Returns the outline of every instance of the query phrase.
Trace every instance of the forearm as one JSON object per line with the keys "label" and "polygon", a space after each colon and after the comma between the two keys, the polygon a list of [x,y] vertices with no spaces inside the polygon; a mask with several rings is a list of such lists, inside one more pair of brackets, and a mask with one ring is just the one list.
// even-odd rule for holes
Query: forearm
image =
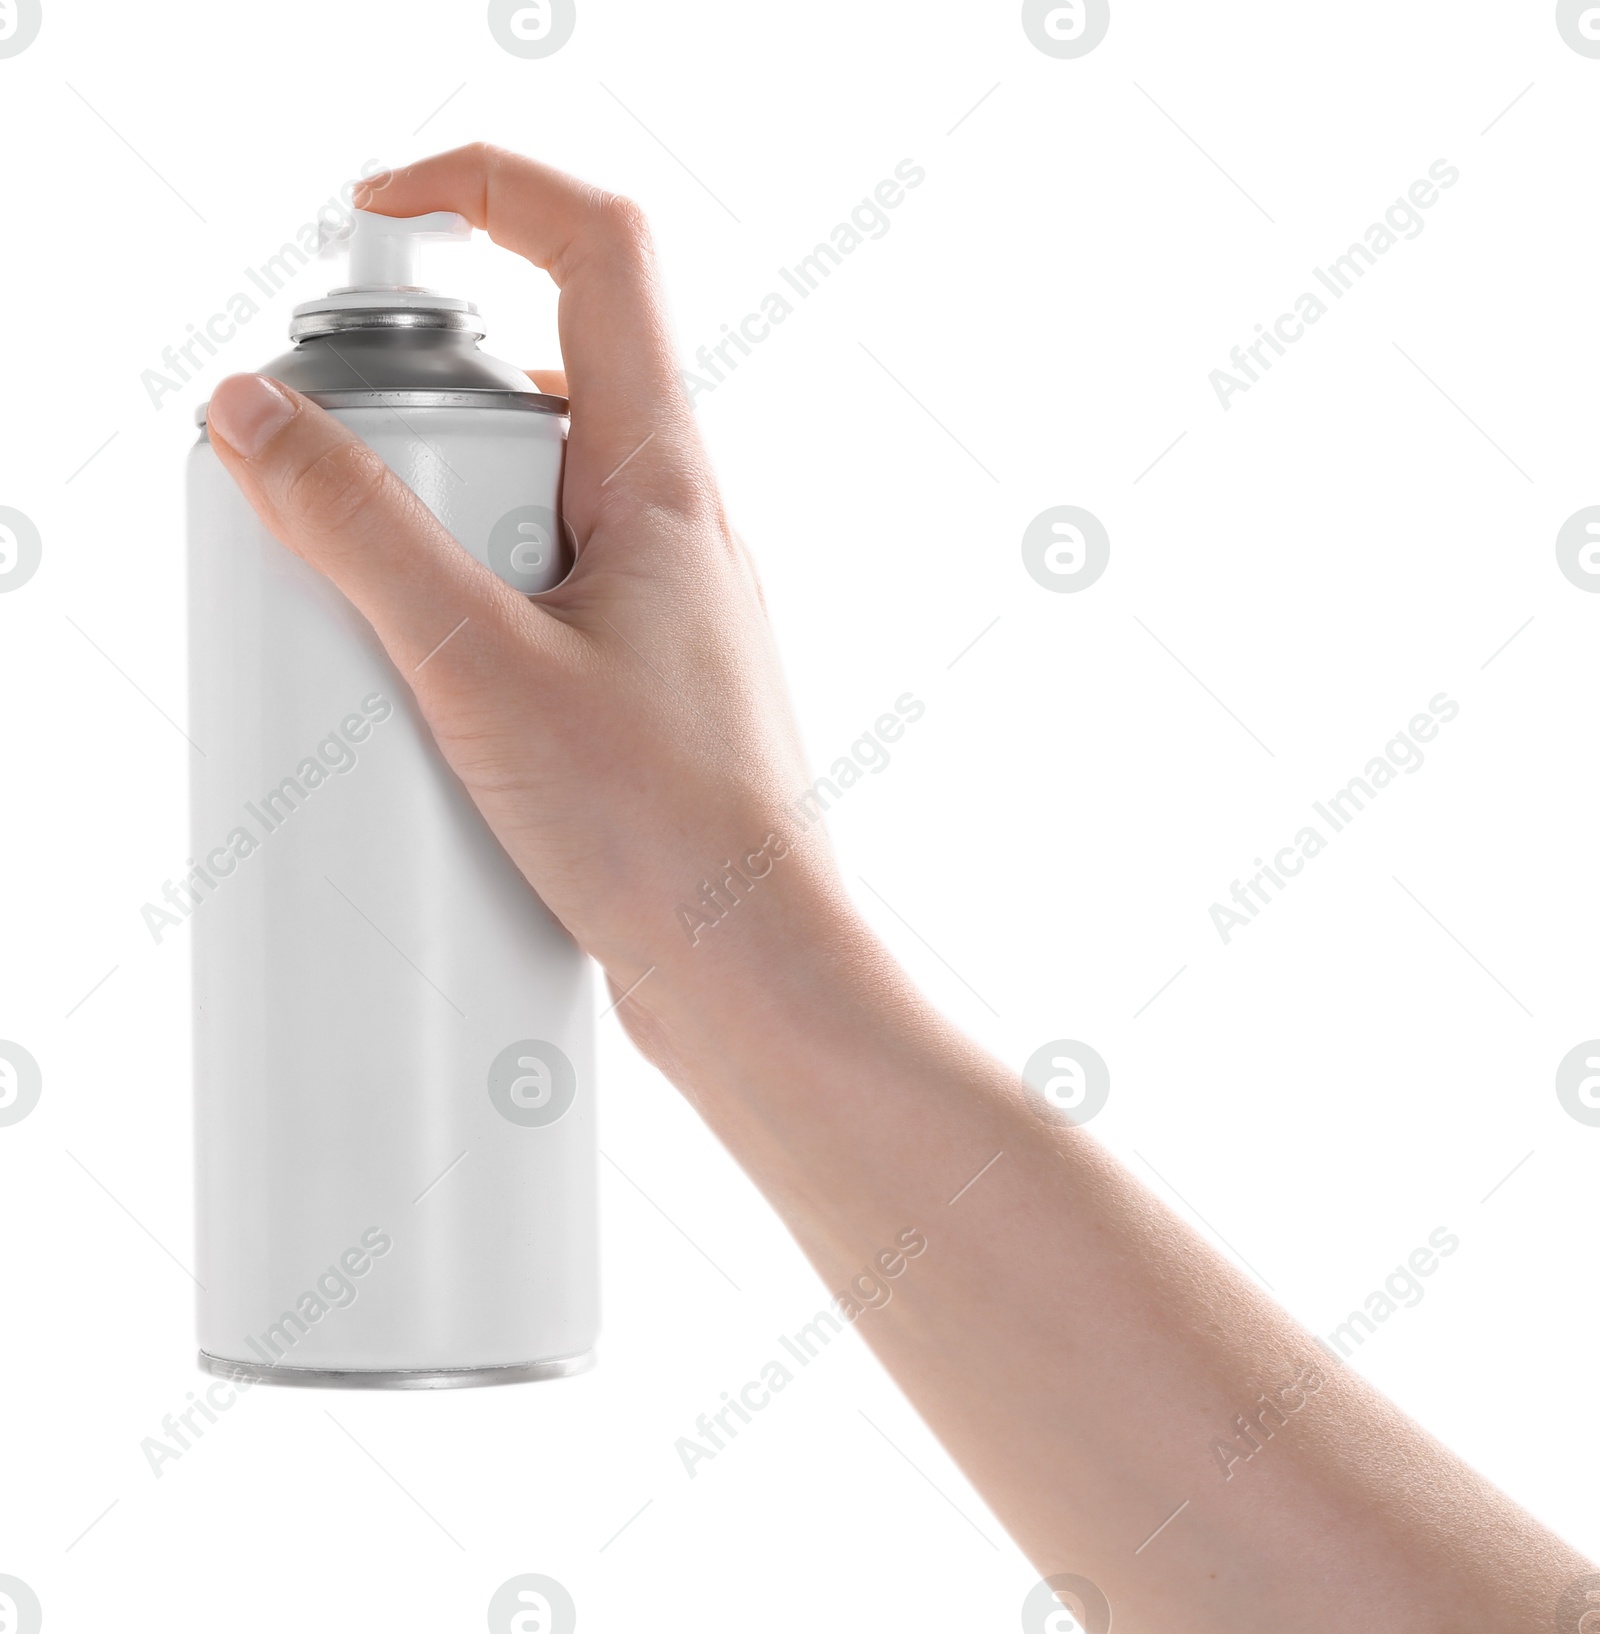
{"label": "forearm", "polygon": [[1101,1150],[930,1010],[873,937],[846,912],[773,893],[730,916],[698,969],[680,959],[655,994],[644,1040],[778,1209],[831,1290],[845,1290],[910,1228],[929,1243],[894,1279],[889,1302],[859,1315],[858,1328],[1041,1572],[1087,1574],[1111,1597],[1119,1627],[1237,1634],[1257,1630],[1547,1631],[1557,1596],[1585,1564],[1336,1361]]}

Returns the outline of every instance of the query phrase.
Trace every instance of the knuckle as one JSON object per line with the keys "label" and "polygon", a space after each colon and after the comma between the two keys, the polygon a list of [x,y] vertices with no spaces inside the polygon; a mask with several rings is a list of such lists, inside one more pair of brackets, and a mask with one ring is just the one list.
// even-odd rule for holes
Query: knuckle
{"label": "knuckle", "polygon": [[630,199],[595,188],[581,190],[581,212],[570,239],[552,259],[550,269],[558,284],[564,285],[592,260],[628,268],[638,275],[652,264],[653,252],[647,217],[642,209]]}
{"label": "knuckle", "polygon": [[360,443],[341,441],[326,449],[292,476],[286,495],[289,510],[324,529],[335,531],[351,528],[376,511],[386,485],[387,469],[374,451]]}
{"label": "knuckle", "polygon": [[628,246],[643,249],[650,243],[649,223],[645,212],[636,202],[624,196],[613,194],[602,194],[596,204],[596,219],[602,231],[617,241]]}

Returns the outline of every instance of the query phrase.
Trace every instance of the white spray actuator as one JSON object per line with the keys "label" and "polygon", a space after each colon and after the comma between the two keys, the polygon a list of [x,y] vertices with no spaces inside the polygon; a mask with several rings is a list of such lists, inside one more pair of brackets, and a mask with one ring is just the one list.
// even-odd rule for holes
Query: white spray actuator
{"label": "white spray actuator", "polygon": [[[200,1364],[233,1379],[296,1384],[429,1388],[563,1376],[589,1366],[598,1324],[593,1002],[590,966],[507,857],[436,748],[406,684],[367,625],[332,585],[267,534],[201,433],[189,466],[192,807],[196,1097]],[[467,222],[448,214],[394,220],[357,211],[348,240],[349,284],[294,311],[291,350],[262,371],[306,394],[372,446],[469,552],[525,594],[553,588],[571,561],[558,516],[567,406],[476,347],[483,333],[474,305],[418,286],[419,243],[471,236]]]}

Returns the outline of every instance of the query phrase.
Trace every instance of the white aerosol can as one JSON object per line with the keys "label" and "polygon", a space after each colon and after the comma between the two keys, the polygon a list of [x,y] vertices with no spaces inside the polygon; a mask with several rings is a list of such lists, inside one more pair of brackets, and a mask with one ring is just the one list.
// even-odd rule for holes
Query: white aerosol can
{"label": "white aerosol can", "polygon": [[[559,1377],[590,1366],[598,1322],[593,988],[589,964],[508,858],[436,748],[406,680],[337,589],[267,534],[201,433],[189,470],[193,860],[183,886],[193,899],[200,1365],[230,1378],[296,1384],[429,1388]],[[349,286],[295,309],[292,350],[262,371],[304,392],[373,447],[470,553],[526,594],[552,588],[571,561],[558,515],[567,405],[476,348],[483,331],[474,305],[418,287],[419,242],[471,236],[465,220],[447,213],[399,220],[357,212],[349,236]],[[441,607],[441,644],[454,634]]]}

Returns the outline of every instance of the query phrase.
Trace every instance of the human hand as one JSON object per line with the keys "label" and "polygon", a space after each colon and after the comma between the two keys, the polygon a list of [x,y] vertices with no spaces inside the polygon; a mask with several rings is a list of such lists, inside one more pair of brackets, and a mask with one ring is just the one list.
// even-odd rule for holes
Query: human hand
{"label": "human hand", "polygon": [[[652,972],[623,1018],[645,1035],[695,1008],[697,992],[760,967],[752,946],[780,947],[799,918],[815,936],[849,918],[820,830],[806,835],[785,809],[808,784],[756,576],[727,519],[675,366],[646,226],[637,208],[528,159],[480,143],[375,179],[355,201],[400,216],[451,209],[551,274],[560,289],[560,338],[566,374],[535,372],[535,384],[568,394],[572,413],[562,504],[579,556],[564,584],[533,600],[516,592],[468,554],[372,450],[302,395],[250,374],[224,380],[211,399],[208,422],[217,453],[272,533],[335,583],[368,620],[415,694],[441,749],[506,850],[544,900],[623,992]],[[700,907],[701,883],[760,849],[772,875],[758,906],[767,936],[694,940],[680,909]]]}

